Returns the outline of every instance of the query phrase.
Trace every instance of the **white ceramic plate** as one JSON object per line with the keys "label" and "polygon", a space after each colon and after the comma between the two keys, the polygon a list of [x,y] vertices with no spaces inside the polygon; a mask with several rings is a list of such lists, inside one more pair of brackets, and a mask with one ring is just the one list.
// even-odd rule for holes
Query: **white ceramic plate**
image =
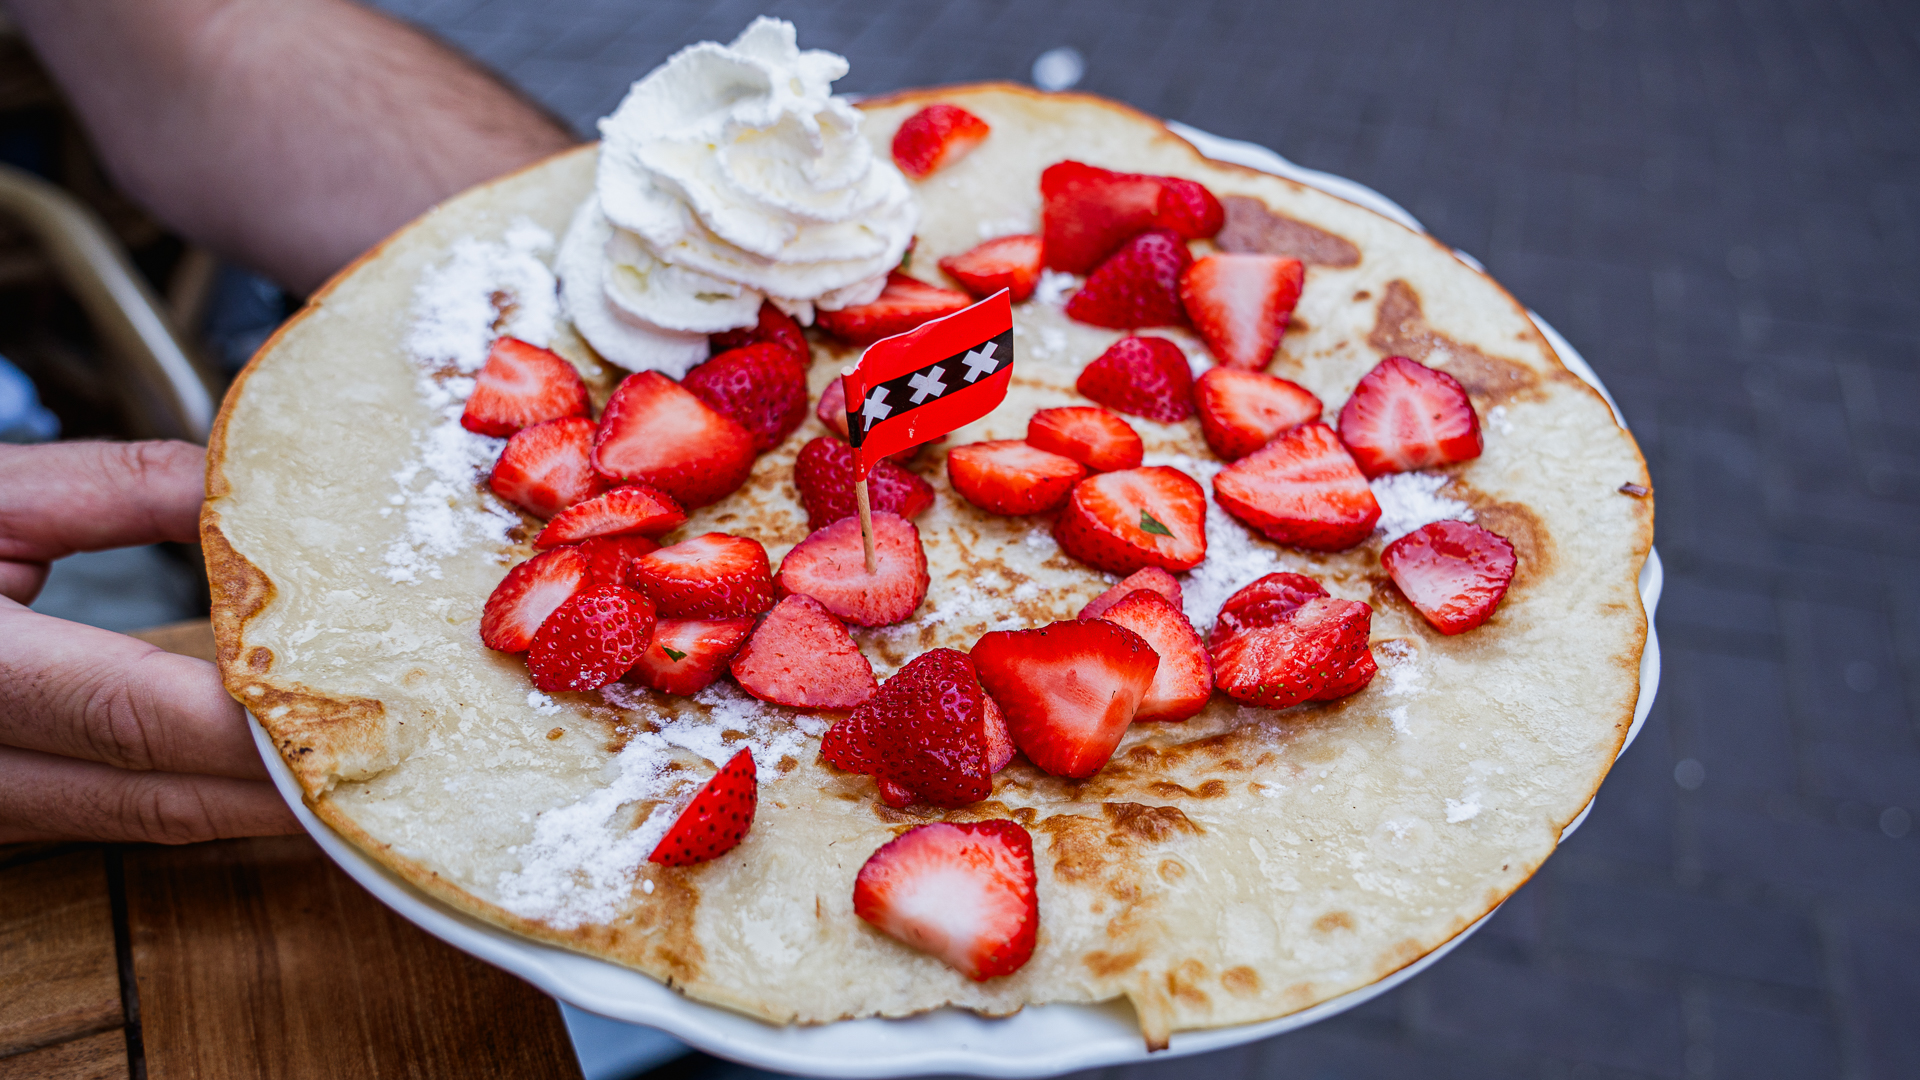
{"label": "white ceramic plate", "polygon": [[[699,1049],[739,1062],[790,1073],[847,1078],[956,1073],[996,1077],[1035,1077],[1148,1059],[1131,1007],[1123,1003],[1033,1005],[1010,1017],[990,1019],[950,1007],[905,1019],[861,1019],[816,1026],[776,1026],[682,996],[638,972],[525,938],[469,917],[427,896],[380,866],[314,816],[301,800],[298,784],[256,721],[254,737],[278,787],[307,830],[343,869],[382,901],[436,937],[522,977],[564,1002],[609,1018],[661,1029]],[[1175,1034],[1168,1049],[1152,1056],[1157,1061],[1234,1046],[1293,1030],[1354,1007],[1405,982],[1439,960],[1493,916],[1489,914],[1450,941],[1385,979],[1295,1014],[1262,1023]],[[1419,223],[1400,206],[1354,181],[1298,167],[1267,148],[1220,138],[1177,123],[1170,126],[1210,157],[1282,175],[1358,203],[1417,230]],[[1660,650],[1651,623],[1664,578],[1658,554],[1651,551],[1638,581],[1649,624],[1630,744],[1651,708],[1660,674]],[[1532,317],[1567,366],[1614,403],[1593,371],[1565,339],[1536,315]],[[1562,832],[1563,839],[1585,820],[1585,811]]]}

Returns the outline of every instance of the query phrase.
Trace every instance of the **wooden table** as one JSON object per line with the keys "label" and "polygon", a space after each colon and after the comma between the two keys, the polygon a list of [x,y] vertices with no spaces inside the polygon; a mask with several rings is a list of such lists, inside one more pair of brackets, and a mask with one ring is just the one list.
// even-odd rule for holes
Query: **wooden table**
{"label": "wooden table", "polygon": [[[398,917],[333,865],[309,837],[298,836],[224,841],[190,846],[53,844],[0,847],[0,1079],[171,1078],[525,1077],[578,1079],[581,1074],[556,1002],[517,978],[453,949]],[[192,625],[140,635],[177,651],[202,652],[211,637]]]}

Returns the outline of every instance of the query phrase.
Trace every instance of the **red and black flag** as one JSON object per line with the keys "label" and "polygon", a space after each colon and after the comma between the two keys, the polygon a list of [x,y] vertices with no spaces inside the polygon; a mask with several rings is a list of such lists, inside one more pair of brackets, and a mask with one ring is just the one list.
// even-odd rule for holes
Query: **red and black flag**
{"label": "red and black flag", "polygon": [[875,342],[843,376],[847,404],[849,440],[855,449],[856,477],[864,481],[873,465],[892,453],[939,437],[988,414],[1003,400],[1009,388],[1014,358],[1010,296],[1005,290],[949,316],[923,324],[912,331]]}

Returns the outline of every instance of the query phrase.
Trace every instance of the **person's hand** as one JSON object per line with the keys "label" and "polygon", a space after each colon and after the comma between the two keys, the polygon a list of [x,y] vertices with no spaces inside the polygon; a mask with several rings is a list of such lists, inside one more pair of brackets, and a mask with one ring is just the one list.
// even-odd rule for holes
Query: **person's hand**
{"label": "person's hand", "polygon": [[119,444],[75,442],[32,447],[0,446],[0,842],[77,839],[181,843],[224,837],[298,832],[298,823],[268,779],[240,707],[225,693],[217,669],[203,660],[173,655],[130,637],[41,615],[24,606],[40,591],[52,561],[71,553],[164,541],[193,542],[203,495],[204,453],[178,441]]}

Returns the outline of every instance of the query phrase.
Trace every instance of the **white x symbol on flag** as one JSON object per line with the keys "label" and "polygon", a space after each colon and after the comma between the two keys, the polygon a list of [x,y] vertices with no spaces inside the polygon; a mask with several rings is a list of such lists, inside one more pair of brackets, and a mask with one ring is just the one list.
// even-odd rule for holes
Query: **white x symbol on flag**
{"label": "white x symbol on flag", "polygon": [[998,343],[989,340],[982,348],[969,351],[962,361],[967,367],[966,381],[972,383],[982,376],[991,374],[999,367],[999,362],[993,358]]}
{"label": "white x symbol on flag", "polygon": [[929,396],[938,397],[944,393],[946,386],[941,380],[944,373],[944,367],[935,367],[925,374],[916,373],[909,380],[909,385],[913,388],[912,403],[916,405],[921,403]]}
{"label": "white x symbol on flag", "polygon": [[864,403],[861,414],[866,423],[866,429],[870,430],[874,423],[884,419],[894,410],[891,406],[883,404],[889,390],[884,387],[875,387]]}

